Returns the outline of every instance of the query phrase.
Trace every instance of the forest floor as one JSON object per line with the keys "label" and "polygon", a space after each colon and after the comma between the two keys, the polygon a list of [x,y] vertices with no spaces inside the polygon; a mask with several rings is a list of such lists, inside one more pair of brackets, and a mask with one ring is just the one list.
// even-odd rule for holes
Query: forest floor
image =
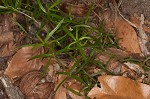
{"label": "forest floor", "polygon": [[150,0],[73,0],[1,0],[0,3],[0,99],[150,99],[150,12]]}

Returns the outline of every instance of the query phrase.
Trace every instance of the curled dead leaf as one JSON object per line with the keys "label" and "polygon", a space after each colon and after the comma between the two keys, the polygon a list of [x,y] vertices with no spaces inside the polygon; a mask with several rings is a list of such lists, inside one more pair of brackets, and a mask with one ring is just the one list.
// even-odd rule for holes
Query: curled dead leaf
{"label": "curled dead leaf", "polygon": [[14,78],[23,76],[25,74],[30,71],[35,70],[39,70],[43,64],[41,61],[41,59],[34,59],[29,61],[30,58],[32,57],[40,54],[43,53],[43,48],[39,48],[33,49],[33,47],[24,47],[19,50],[18,51],[13,57],[12,59],[8,64],[8,66],[5,72],[5,74],[9,76],[9,77],[13,79]]}
{"label": "curled dead leaf", "polygon": [[20,90],[26,95],[29,96],[31,92],[42,78],[42,73],[38,71],[34,71],[27,73],[21,80],[21,81],[19,85]]}
{"label": "curled dead leaf", "polygon": [[41,79],[43,78],[42,75],[42,73],[38,71],[34,71],[27,73],[21,80],[20,85],[19,83],[19,87],[23,94],[26,94],[24,95],[28,98],[26,99],[47,99],[51,96],[52,96],[54,89],[54,84],[49,82],[42,82],[41,84]]}
{"label": "curled dead leaf", "polygon": [[89,92],[88,96],[93,99],[95,97],[97,99],[149,99],[150,97],[150,86],[145,84],[139,83],[138,83],[135,81],[128,78],[127,78],[120,76],[112,76],[106,75],[108,76],[100,76],[98,79],[100,83],[101,87],[102,88],[97,87],[91,88],[93,89]]}

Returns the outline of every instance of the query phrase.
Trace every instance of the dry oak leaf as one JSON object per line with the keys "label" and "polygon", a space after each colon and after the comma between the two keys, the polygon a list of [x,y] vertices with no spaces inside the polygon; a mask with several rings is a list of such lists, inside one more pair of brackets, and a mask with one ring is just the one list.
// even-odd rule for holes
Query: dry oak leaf
{"label": "dry oak leaf", "polygon": [[88,94],[89,97],[93,99],[93,98],[100,99],[150,99],[150,86],[145,84],[139,83],[135,81],[128,78],[127,78],[120,76],[112,76],[108,75],[106,76],[100,76],[98,79],[100,83],[101,87],[102,88],[96,87],[92,88],[90,92]]}
{"label": "dry oak leaf", "polygon": [[124,50],[127,52],[134,53],[141,53],[140,47],[139,45],[138,38],[136,32],[129,23],[124,20],[120,17],[119,16],[115,17],[115,14],[109,9],[107,10],[103,13],[104,20],[107,28],[108,27],[110,29],[111,29],[116,33],[116,37],[119,41],[119,46]]}
{"label": "dry oak leaf", "polygon": [[14,78],[23,76],[25,74],[30,71],[35,70],[39,70],[43,64],[41,61],[41,59],[34,59],[29,61],[30,58],[32,57],[40,54],[43,53],[43,49],[42,47],[38,48],[34,48],[33,50],[33,47],[24,47],[19,50],[17,52],[13,57],[11,61],[8,64],[8,66],[5,72],[3,73],[5,74],[9,76],[9,77],[13,79]]}
{"label": "dry oak leaf", "polygon": [[116,37],[121,40],[119,40],[119,46],[120,44],[121,48],[128,52],[133,53],[141,53],[140,47],[139,45],[138,38],[136,34],[136,31],[132,28],[133,27],[129,25],[125,20],[117,19],[116,19],[115,23],[115,27]]}

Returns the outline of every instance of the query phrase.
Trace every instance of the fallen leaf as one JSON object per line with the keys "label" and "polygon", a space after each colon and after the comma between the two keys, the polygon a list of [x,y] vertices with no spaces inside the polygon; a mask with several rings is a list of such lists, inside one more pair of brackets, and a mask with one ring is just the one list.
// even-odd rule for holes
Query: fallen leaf
{"label": "fallen leaf", "polygon": [[124,50],[131,53],[141,53],[141,52],[137,36],[135,30],[125,21],[120,19],[116,19],[115,24],[115,30],[117,39],[119,39],[119,44],[123,50]]}
{"label": "fallen leaf", "polygon": [[112,76],[108,75],[106,76],[100,76],[98,79],[100,83],[101,88],[100,88],[96,86],[93,88],[91,90],[88,94],[89,97],[93,99],[93,98],[100,99],[150,99],[150,86],[145,84],[139,83],[135,81],[128,78],[127,78],[120,76]]}
{"label": "fallen leaf", "polygon": [[2,50],[1,55],[3,57],[12,56],[15,52],[17,49],[16,44],[13,43],[13,41],[11,42],[7,44],[6,44]]}
{"label": "fallen leaf", "polygon": [[116,39],[120,40],[119,41],[119,45],[121,48],[122,49],[126,51],[127,52],[136,54],[134,53],[141,53],[141,52],[138,40],[136,33],[136,31],[131,27],[133,26],[129,26],[131,25],[127,23],[129,22],[127,22],[120,17],[119,16],[115,17],[115,15],[111,10],[107,10],[103,15],[104,15],[104,19],[106,26],[107,27],[114,31],[116,35]]}
{"label": "fallen leaf", "polygon": [[54,83],[48,82],[42,82],[42,80],[44,77],[43,75],[42,77],[42,72],[38,71],[32,71],[28,73],[24,76],[23,77],[21,80],[20,85],[19,83],[19,87],[22,92],[27,98],[28,99],[47,99],[51,96],[52,96],[54,89]]}
{"label": "fallen leaf", "polygon": [[[133,17],[131,17],[132,21],[134,22],[136,26],[138,31],[140,31],[138,33],[138,37],[141,50],[144,55],[147,56],[150,54],[149,47],[146,46],[147,43],[148,45],[149,41],[148,33],[150,33],[150,30],[145,24],[144,26],[144,19],[145,19],[143,14],[141,14],[140,20],[137,19]],[[149,29],[149,31],[147,30]]]}
{"label": "fallen leaf", "polygon": [[41,59],[34,59],[29,61],[30,58],[32,57],[40,54],[43,53],[43,49],[41,48],[32,49],[34,48],[32,47],[24,47],[19,50],[18,51],[13,57],[12,59],[8,64],[8,66],[5,72],[3,73],[5,74],[9,76],[9,77],[13,79],[14,78],[23,76],[25,74],[30,71],[35,70],[39,70],[43,64],[42,65]]}
{"label": "fallen leaf", "polygon": [[13,32],[5,32],[1,34],[0,37],[0,46],[13,40],[14,39]]}

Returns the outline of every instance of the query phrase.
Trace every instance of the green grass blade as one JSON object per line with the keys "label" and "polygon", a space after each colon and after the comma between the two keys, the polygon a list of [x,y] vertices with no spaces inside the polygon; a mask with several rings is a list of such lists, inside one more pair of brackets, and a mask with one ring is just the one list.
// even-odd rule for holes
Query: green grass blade
{"label": "green grass blade", "polygon": [[23,28],[21,24],[16,21],[17,22],[15,22],[18,27],[25,33],[27,34],[27,31]]}
{"label": "green grass blade", "polygon": [[45,13],[47,13],[45,9],[42,5],[41,0],[37,0],[37,2],[41,10]]}
{"label": "green grass blade", "polygon": [[71,77],[85,85],[87,84],[83,81],[83,79],[75,75],[71,75]]}
{"label": "green grass blade", "polygon": [[69,87],[67,87],[67,91],[68,90],[75,94],[79,96],[84,96],[82,94]]}
{"label": "green grass blade", "polygon": [[63,18],[58,24],[52,31],[47,34],[45,40],[44,39],[45,42],[48,41],[49,38],[52,37],[52,36],[60,27],[64,20]]}
{"label": "green grass blade", "polygon": [[55,54],[51,53],[53,54],[42,54],[34,56],[33,57],[28,60],[30,60],[38,58],[43,58],[53,56]]}

